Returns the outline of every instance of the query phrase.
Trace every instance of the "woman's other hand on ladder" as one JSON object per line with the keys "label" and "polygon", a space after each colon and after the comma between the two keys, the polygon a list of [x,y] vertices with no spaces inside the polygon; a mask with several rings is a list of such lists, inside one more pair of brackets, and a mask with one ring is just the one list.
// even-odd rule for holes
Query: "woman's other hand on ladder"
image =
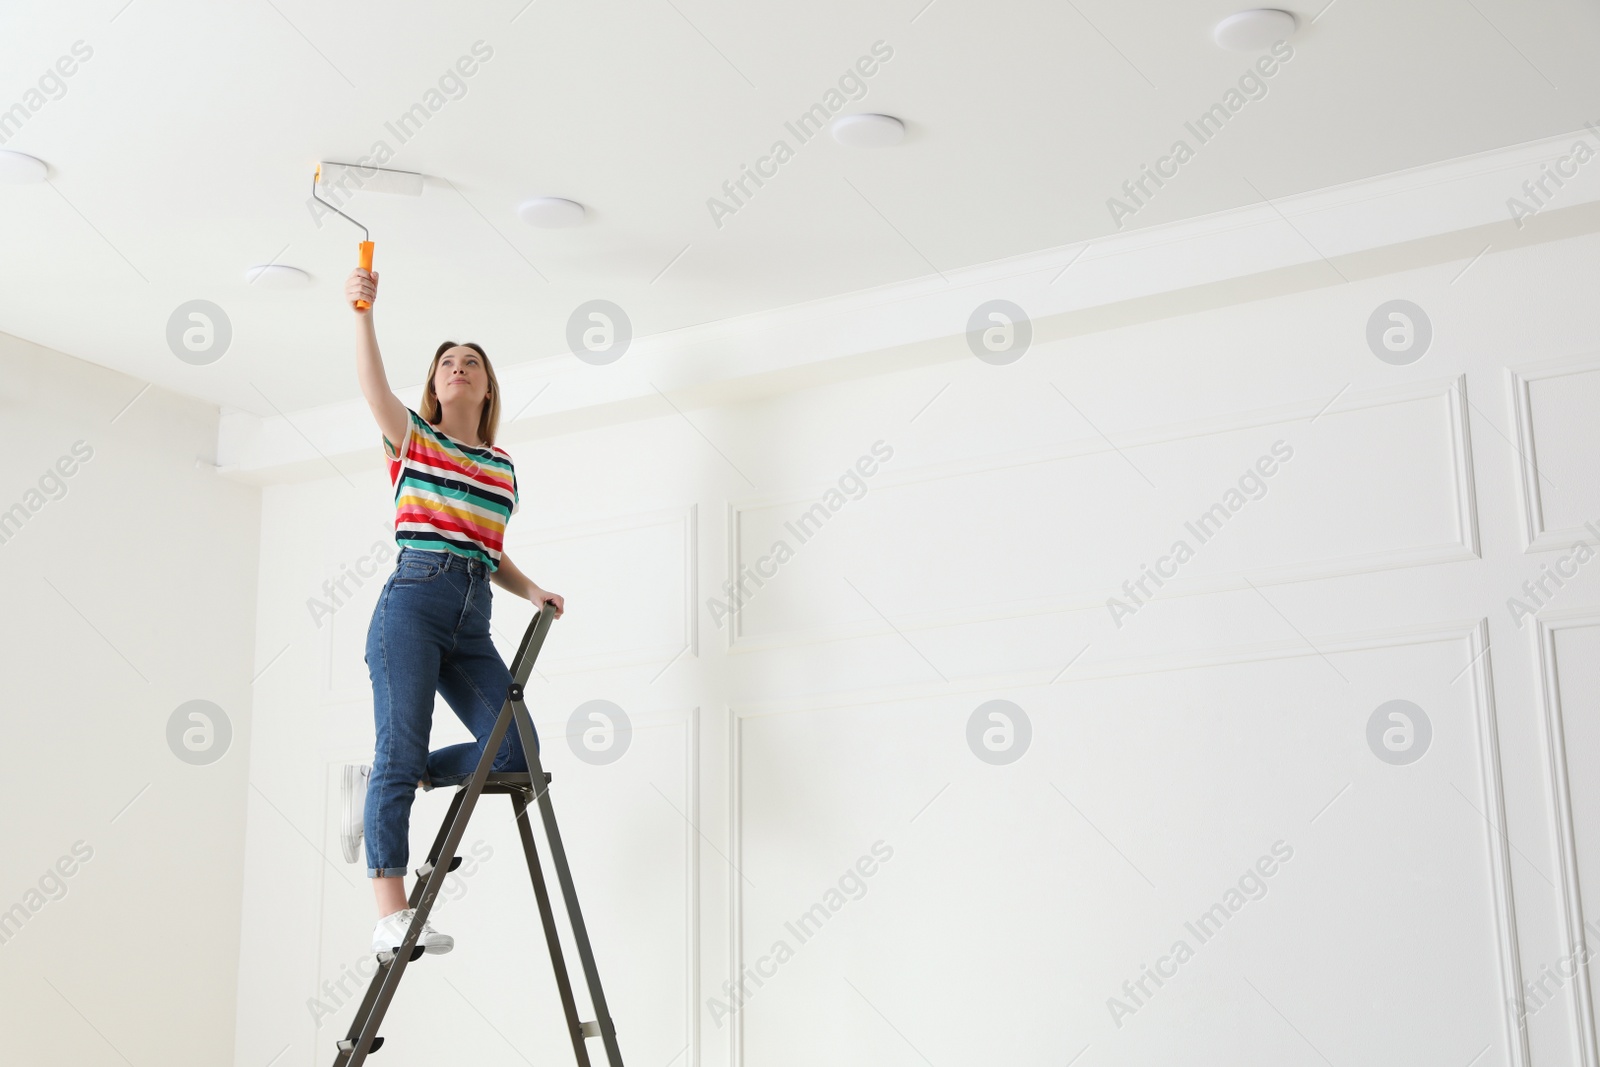
{"label": "woman's other hand on ladder", "polygon": [[556,612],[556,619],[560,618],[564,611],[564,601],[563,596],[546,591],[539,587],[533,586],[529,598],[542,612],[543,604],[547,601],[555,605]]}

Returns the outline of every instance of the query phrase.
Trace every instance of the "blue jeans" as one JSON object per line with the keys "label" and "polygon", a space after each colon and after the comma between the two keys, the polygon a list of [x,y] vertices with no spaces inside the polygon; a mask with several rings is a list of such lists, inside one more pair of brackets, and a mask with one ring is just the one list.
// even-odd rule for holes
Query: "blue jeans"
{"label": "blue jeans", "polygon": [[[474,771],[505,700],[512,676],[489,635],[492,597],[486,564],[447,552],[402,547],[379,599],[367,635],[365,659],[373,685],[376,726],[376,747],[365,806],[364,835],[369,877],[401,876],[407,873],[410,812],[418,782],[426,778],[429,787],[464,783]],[[429,751],[428,745],[436,690],[478,740]],[[493,771],[527,772],[528,767],[514,720],[495,758]]]}

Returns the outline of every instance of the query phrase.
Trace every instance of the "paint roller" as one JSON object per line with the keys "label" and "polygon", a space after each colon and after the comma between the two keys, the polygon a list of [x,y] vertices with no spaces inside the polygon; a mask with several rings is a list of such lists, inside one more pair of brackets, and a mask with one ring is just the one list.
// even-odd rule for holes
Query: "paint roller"
{"label": "paint roller", "polygon": [[[357,191],[369,191],[396,195],[421,196],[424,186],[424,176],[419,173],[323,161],[318,164],[313,179],[312,196],[337,214],[351,222],[363,231],[363,238],[358,247],[358,266],[370,272],[372,266],[374,246],[367,227],[318,195],[318,185],[338,188],[346,194]],[[354,307],[363,310],[370,308],[370,301],[358,300]]]}

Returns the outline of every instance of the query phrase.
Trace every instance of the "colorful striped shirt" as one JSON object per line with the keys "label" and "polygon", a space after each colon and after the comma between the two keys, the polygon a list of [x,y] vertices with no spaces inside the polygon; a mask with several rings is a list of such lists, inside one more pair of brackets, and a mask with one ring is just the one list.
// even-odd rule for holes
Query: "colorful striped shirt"
{"label": "colorful striped shirt", "polygon": [[491,573],[499,568],[506,523],[521,507],[512,458],[499,447],[477,448],[450,437],[409,408],[408,432],[397,450],[385,435],[383,441],[396,503],[395,537],[398,546],[433,551],[447,551],[486,563]]}

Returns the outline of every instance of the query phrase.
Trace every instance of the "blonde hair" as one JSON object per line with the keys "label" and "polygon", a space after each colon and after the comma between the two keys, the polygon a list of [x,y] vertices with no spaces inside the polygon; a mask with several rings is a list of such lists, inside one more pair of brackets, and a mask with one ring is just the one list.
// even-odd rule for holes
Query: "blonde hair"
{"label": "blonde hair", "polygon": [[500,391],[492,364],[481,346],[473,342],[458,343],[447,340],[439,346],[428,370],[419,412],[423,419],[433,426],[437,426],[442,417],[442,406],[436,394],[434,380],[440,360],[447,351],[455,347],[466,347],[477,353],[482,359],[488,378],[488,393],[479,418],[477,433],[486,448],[494,445],[500,414]]}

